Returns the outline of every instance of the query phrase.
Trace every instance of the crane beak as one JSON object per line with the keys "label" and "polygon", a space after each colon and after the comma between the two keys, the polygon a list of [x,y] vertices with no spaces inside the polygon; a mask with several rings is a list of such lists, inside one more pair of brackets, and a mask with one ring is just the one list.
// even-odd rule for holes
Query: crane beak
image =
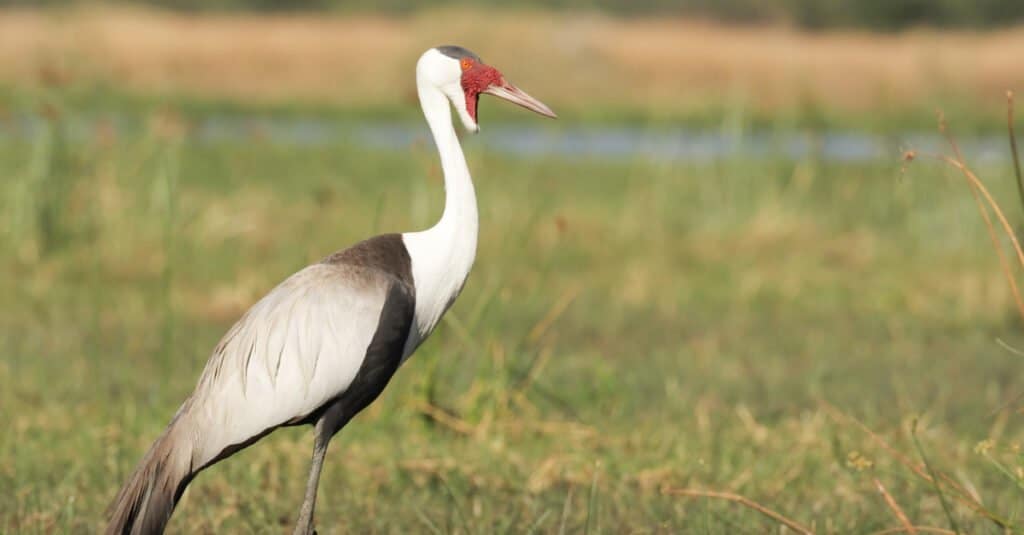
{"label": "crane beak", "polygon": [[554,118],[558,116],[547,106],[541,102],[510,83],[503,80],[501,85],[492,85],[483,92],[492,95],[508,101],[547,117]]}

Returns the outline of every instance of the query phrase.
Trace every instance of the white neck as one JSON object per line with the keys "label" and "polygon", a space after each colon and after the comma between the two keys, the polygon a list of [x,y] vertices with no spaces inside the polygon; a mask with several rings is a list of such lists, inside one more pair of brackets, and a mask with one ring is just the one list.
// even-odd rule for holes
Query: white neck
{"label": "white neck", "polygon": [[444,211],[441,219],[430,231],[447,226],[463,239],[472,242],[475,250],[478,226],[478,216],[475,192],[469,170],[455,131],[448,100],[440,89],[421,85],[418,89],[422,110],[430,128],[441,159],[446,195]]}
{"label": "white neck", "polygon": [[428,230],[404,234],[403,239],[411,258],[416,294],[415,332],[406,344],[406,357],[432,331],[444,313],[461,291],[475,258],[478,232],[478,215],[474,188],[466,162],[454,129],[448,99],[442,91],[418,78],[418,90],[421,106],[439,152],[444,178],[446,196],[444,210],[440,221]]}

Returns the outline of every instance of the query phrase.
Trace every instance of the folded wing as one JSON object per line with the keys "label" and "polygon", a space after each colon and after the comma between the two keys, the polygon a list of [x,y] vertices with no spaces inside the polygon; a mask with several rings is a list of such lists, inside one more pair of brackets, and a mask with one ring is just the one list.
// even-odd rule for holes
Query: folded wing
{"label": "folded wing", "polygon": [[196,430],[196,448],[193,455],[193,466],[200,467],[281,425],[301,422],[327,405],[341,399],[352,387],[349,397],[361,403],[356,412],[377,395],[397,367],[413,315],[412,291],[395,278],[380,270],[354,265],[325,263],[308,266],[283,282],[257,303],[228,332],[215,349],[190,400],[184,405]]}

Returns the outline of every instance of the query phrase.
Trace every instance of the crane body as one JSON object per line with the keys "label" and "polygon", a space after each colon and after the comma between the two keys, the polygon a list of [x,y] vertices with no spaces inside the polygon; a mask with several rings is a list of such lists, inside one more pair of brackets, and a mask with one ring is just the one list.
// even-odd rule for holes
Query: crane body
{"label": "crane body", "polygon": [[427,50],[417,62],[416,77],[420,104],[439,151],[445,182],[445,209],[438,223],[425,231],[376,236],[338,252],[292,275],[252,306],[217,344],[191,395],[183,403],[162,435],[155,441],[112,504],[107,535],[146,535],[162,533],[184,489],[200,471],[244,448],[282,426],[314,425],[314,448],[306,491],[294,534],[313,534],[313,518],[319,478],[330,439],[381,393],[399,367],[431,333],[461,291],[474,262],[477,244],[478,214],[473,183],[453,125],[451,106],[469,131],[477,132],[477,98],[483,93],[495,95],[552,118],[550,109],[506,81],[502,74],[462,47],[444,46]]}

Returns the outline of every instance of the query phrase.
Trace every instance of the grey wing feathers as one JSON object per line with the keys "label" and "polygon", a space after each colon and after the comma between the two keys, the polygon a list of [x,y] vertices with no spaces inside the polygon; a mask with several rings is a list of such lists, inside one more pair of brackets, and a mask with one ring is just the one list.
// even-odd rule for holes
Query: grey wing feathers
{"label": "grey wing feathers", "polygon": [[[205,447],[196,463],[201,465],[218,455],[226,446],[241,443],[274,427],[303,420],[331,401],[343,396],[356,381],[366,391],[363,367],[367,363],[393,373],[396,366],[381,365],[388,359],[372,355],[383,352],[391,356],[397,346],[398,360],[412,320],[412,291],[399,280],[379,270],[345,264],[315,264],[304,269],[286,280],[253,306],[224,337],[216,347],[193,393],[191,410],[203,429]],[[386,323],[386,351],[372,351],[380,321],[393,316],[399,318]],[[374,383],[379,383],[379,372],[373,372]]]}

